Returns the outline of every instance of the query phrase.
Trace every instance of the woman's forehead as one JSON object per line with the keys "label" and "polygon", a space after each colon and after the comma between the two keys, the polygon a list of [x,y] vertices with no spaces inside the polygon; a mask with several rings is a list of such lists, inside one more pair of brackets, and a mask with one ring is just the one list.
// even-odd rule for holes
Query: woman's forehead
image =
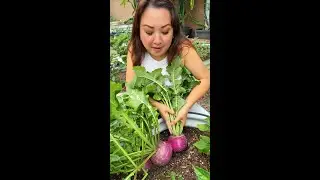
{"label": "woman's forehead", "polygon": [[147,25],[153,27],[160,27],[160,28],[168,24],[172,25],[171,24],[171,17],[170,13],[167,9],[163,8],[158,8],[148,7],[144,12],[142,15],[141,20],[141,26]]}

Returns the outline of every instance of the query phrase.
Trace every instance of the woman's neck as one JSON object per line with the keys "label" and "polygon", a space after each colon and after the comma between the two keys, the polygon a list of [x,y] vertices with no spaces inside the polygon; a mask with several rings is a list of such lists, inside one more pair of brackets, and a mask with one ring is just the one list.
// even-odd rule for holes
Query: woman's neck
{"label": "woman's neck", "polygon": [[153,59],[157,61],[161,61],[166,58],[167,54],[165,54],[161,56],[154,56],[149,53],[149,54]]}

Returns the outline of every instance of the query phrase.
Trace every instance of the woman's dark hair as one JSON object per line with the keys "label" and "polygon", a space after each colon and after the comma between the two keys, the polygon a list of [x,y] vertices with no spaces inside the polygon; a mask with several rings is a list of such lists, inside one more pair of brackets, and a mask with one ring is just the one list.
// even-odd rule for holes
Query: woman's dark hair
{"label": "woman's dark hair", "polygon": [[148,7],[159,8],[163,8],[168,10],[170,14],[171,18],[171,25],[173,29],[173,39],[171,45],[168,50],[167,58],[169,65],[176,56],[181,55],[182,49],[185,46],[195,48],[192,44],[183,34],[180,27],[179,18],[176,12],[173,2],[170,0],[141,0],[137,9],[136,9],[133,23],[131,39],[128,46],[128,51],[132,47],[131,57],[134,66],[140,65],[143,57],[146,50],[141,41],[140,36],[140,28],[141,18],[143,13]]}

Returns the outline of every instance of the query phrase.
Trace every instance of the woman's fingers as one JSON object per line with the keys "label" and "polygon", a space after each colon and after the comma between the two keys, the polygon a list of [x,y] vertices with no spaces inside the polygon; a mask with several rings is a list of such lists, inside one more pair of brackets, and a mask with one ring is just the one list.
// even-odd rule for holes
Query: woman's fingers
{"label": "woman's fingers", "polygon": [[174,111],[172,109],[168,108],[168,112],[171,114],[174,114]]}
{"label": "woman's fingers", "polygon": [[166,121],[166,124],[170,133],[171,135],[172,133],[170,122]]}
{"label": "woman's fingers", "polygon": [[186,118],[182,117],[180,117],[178,116],[175,120],[171,122],[171,126],[175,125],[178,121],[181,121],[182,126],[184,127],[186,123]]}
{"label": "woman's fingers", "polygon": [[164,118],[165,121],[168,129],[171,135],[172,132],[171,127],[171,126],[169,118],[169,114],[167,113],[165,113]]}
{"label": "woman's fingers", "polygon": [[174,125],[179,121],[180,121],[180,118],[178,117],[173,121],[171,123],[172,127]]}
{"label": "woman's fingers", "polygon": [[184,127],[186,123],[186,119],[181,120],[182,122],[182,127]]}

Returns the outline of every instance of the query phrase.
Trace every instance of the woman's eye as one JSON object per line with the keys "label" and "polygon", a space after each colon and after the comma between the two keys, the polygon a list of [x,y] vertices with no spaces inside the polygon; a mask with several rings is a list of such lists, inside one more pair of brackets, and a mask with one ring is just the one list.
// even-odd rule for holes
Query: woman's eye
{"label": "woman's eye", "polygon": [[163,32],[164,35],[168,34],[169,32],[170,31],[166,32]]}
{"label": "woman's eye", "polygon": [[151,35],[152,35],[152,32],[146,32],[146,34]]}

